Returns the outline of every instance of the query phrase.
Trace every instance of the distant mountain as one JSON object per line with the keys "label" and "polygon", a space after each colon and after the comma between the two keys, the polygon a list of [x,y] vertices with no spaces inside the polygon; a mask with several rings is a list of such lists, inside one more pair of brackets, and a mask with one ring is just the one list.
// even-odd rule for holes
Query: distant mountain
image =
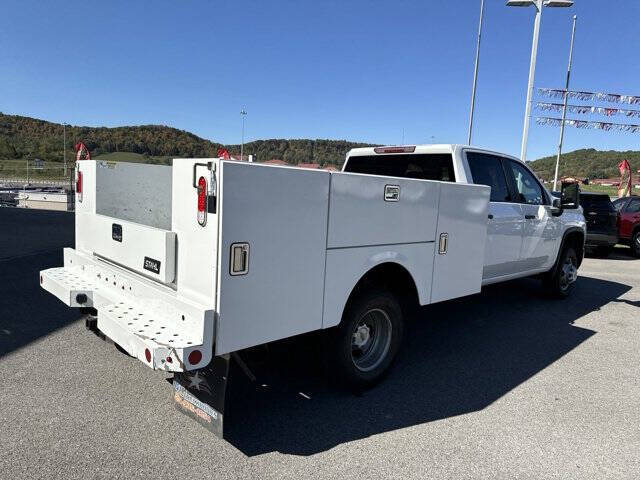
{"label": "distant mountain", "polygon": [[[617,166],[622,160],[626,159],[630,162],[632,170],[635,174],[640,167],[640,151],[601,151],[593,149],[582,149],[571,152],[562,154],[561,160],[559,166],[559,177],[566,176],[587,177],[591,179],[602,178],[614,178],[620,176]],[[555,169],[556,155],[545,157],[529,163],[529,165],[540,177],[546,180],[553,179]]]}
{"label": "distant mountain", "polygon": [[[118,160],[157,163],[166,163],[170,158],[189,157],[213,157],[222,145],[197,136],[189,132],[161,125],[144,125],[107,128],[99,127],[67,126],[67,160],[74,157],[74,143],[80,139],[88,146],[93,156]],[[23,116],[0,114],[0,160],[11,159],[39,158],[51,161],[63,161],[63,128],[60,124]],[[253,154],[258,161],[280,159],[292,164],[305,163],[331,164],[340,165],[349,149],[369,145],[343,140],[272,139],[255,141],[244,144],[244,155]],[[560,176],[567,175],[595,178],[619,177],[617,165],[622,159],[629,159],[634,172],[640,169],[640,151],[600,151],[593,149],[585,149],[563,154],[560,166]],[[544,179],[552,178],[555,166],[555,155],[531,162],[531,167]],[[240,145],[226,145],[231,154],[240,154]]]}
{"label": "distant mountain", "polygon": [[[185,131],[161,125],[144,125],[107,128],[99,127],[67,126],[67,159],[75,158],[74,143],[79,140],[85,143],[94,157],[120,152],[133,153],[129,159],[126,154],[111,155],[112,158],[164,163],[168,158],[189,157],[213,157],[222,144],[207,140]],[[50,161],[63,161],[63,126],[60,124],[23,116],[0,114],[0,159],[12,159],[39,158]],[[244,154],[255,154],[258,161],[280,159],[293,164],[304,162],[324,164],[342,164],[347,150],[367,144],[336,140],[303,140],[274,139],[249,142],[244,145]],[[240,154],[240,145],[229,145],[225,147],[233,154]]]}

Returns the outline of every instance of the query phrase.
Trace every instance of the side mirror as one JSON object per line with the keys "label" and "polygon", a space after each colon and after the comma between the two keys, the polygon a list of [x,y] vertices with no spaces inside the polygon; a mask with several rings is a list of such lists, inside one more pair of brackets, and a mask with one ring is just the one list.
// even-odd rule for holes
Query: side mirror
{"label": "side mirror", "polygon": [[579,185],[576,183],[571,183],[563,182],[561,190],[561,208],[566,209],[577,209],[579,206]]}

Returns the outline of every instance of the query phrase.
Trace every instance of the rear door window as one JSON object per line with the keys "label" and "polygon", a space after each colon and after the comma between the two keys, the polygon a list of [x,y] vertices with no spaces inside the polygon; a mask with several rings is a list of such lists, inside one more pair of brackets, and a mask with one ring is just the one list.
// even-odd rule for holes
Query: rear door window
{"label": "rear door window", "polygon": [[604,195],[600,195],[580,194],[580,204],[584,210],[589,210],[607,212],[612,212],[614,208],[608,196]]}
{"label": "rear door window", "polygon": [[475,152],[467,152],[466,155],[474,184],[486,185],[491,187],[490,201],[495,202],[509,202],[511,200],[501,159],[493,155]]}
{"label": "rear door window", "polygon": [[374,175],[431,180],[455,182],[452,154],[387,154],[385,155],[370,155],[349,157],[346,167],[345,172],[368,174]]}

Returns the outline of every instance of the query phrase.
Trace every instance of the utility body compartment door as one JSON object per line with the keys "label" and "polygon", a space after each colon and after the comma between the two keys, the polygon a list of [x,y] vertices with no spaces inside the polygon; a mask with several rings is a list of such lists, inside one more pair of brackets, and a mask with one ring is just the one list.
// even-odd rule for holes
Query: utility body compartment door
{"label": "utility body compartment door", "polygon": [[437,233],[435,249],[431,298],[432,303],[477,293],[481,290],[487,229],[487,217],[490,189],[486,186],[442,182],[441,185],[437,224]]}
{"label": "utility body compartment door", "polygon": [[[225,161],[221,161],[220,234],[218,298],[218,323],[215,354],[219,355],[322,328],[322,310],[326,250],[328,205],[330,172]],[[232,253],[239,252],[238,265],[231,262]]]}

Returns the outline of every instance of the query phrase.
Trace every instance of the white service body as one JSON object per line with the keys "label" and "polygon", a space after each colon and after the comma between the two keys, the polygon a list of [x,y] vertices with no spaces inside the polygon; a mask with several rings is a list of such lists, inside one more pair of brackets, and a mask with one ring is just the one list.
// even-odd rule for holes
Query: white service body
{"label": "white service body", "polygon": [[[69,306],[96,308],[98,329],[133,356],[152,368],[178,372],[203,368],[216,356],[339,324],[351,292],[366,273],[383,264],[398,264],[411,275],[421,306],[479,292],[482,285],[549,270],[554,264],[564,230],[572,224],[580,226],[581,216],[552,217],[550,207],[490,202],[490,186],[474,184],[465,156],[472,148],[448,145],[417,147],[416,153],[446,153],[452,155],[455,178],[441,181],[292,168],[212,159],[175,159],[172,167],[80,160],[78,168],[83,191],[76,196],[76,248],[64,250],[64,267],[41,271],[41,285]],[[206,181],[206,214],[198,218],[199,181]],[[354,149],[346,160],[359,155],[373,155],[373,149]],[[524,210],[536,217],[528,224],[523,219]]]}

